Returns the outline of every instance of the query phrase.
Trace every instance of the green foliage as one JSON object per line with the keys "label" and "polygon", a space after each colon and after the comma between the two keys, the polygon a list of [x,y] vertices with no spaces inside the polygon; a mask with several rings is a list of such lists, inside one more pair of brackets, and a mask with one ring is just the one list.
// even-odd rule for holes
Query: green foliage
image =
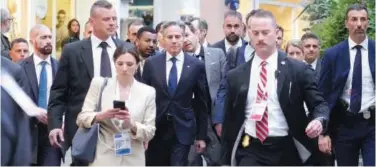
{"label": "green foliage", "polygon": [[[356,3],[360,3],[360,0],[340,0],[336,1],[326,2],[320,6],[315,3],[324,3],[325,0],[316,0],[313,4],[309,5],[306,11],[308,15],[311,15],[309,19],[311,23],[312,27],[311,26],[311,31],[315,33],[320,37],[322,42],[321,49],[324,50],[348,38],[348,32],[345,26],[345,17],[346,11],[349,5]],[[369,21],[370,25],[368,31],[369,38],[375,39],[375,0],[367,0],[363,2],[365,2],[367,6],[370,20]],[[313,11],[317,9],[316,13]],[[328,11],[323,12],[327,9]]]}

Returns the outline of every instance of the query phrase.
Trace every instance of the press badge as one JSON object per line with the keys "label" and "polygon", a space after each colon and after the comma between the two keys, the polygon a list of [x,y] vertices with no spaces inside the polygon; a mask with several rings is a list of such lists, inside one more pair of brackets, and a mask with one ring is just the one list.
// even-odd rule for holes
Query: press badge
{"label": "press badge", "polygon": [[129,134],[127,133],[116,133],[114,136],[115,155],[118,157],[119,156],[123,156],[131,154],[131,139]]}
{"label": "press badge", "polygon": [[261,101],[263,102],[257,102],[253,103],[252,110],[251,108],[251,113],[250,120],[257,121],[261,121],[263,116],[266,109],[267,103],[266,101]]}

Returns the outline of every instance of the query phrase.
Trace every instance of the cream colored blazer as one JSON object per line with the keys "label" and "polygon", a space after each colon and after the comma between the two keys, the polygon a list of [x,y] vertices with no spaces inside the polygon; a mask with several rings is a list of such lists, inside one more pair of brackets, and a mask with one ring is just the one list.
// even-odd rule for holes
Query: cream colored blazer
{"label": "cream colored blazer", "polygon": [[[129,110],[132,121],[133,119],[138,130],[134,136],[129,129],[122,129],[122,122],[114,118],[106,121],[100,122],[99,135],[99,139],[97,143],[96,153],[94,162],[89,165],[95,166],[114,166],[118,165],[127,166],[145,166],[145,150],[142,142],[148,142],[153,138],[156,129],[155,127],[156,107],[155,100],[156,96],[155,89],[140,82],[134,80],[130,96],[126,104]],[[93,78],[82,108],[82,109],[77,118],[76,122],[79,127],[90,128],[95,117],[99,113],[95,111],[99,96],[101,86],[104,81],[103,77]],[[131,143],[132,151],[130,155],[118,157],[115,155],[114,148],[114,134],[119,132],[119,130],[128,132],[132,139]],[[102,111],[113,108],[113,101],[118,100],[115,94],[116,86],[116,79],[109,78],[107,85],[103,90],[102,99]]]}

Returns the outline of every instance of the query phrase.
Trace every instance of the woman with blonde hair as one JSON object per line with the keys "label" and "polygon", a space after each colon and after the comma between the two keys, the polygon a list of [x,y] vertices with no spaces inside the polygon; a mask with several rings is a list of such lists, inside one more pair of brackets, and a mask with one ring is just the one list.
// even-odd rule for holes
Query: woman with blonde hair
{"label": "woman with blonde hair", "polygon": [[298,60],[304,61],[303,46],[302,42],[299,40],[292,40],[288,41],[288,42],[286,46],[286,52],[288,56],[294,58]]}

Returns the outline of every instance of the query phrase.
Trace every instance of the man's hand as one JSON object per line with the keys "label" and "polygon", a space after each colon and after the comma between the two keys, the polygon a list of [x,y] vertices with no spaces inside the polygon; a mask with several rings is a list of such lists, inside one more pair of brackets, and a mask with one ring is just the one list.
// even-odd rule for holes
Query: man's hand
{"label": "man's hand", "polygon": [[40,121],[38,122],[40,122],[47,125],[48,123],[47,112],[46,112],[44,113],[43,113],[35,117]]}
{"label": "man's hand", "polygon": [[221,136],[222,130],[222,124],[216,124],[215,126],[216,134],[219,136]]}
{"label": "man's hand", "polygon": [[64,137],[62,129],[59,129],[57,128],[50,131],[49,136],[49,140],[51,145],[55,147],[60,147],[61,149],[62,145],[61,145],[64,141]]}
{"label": "man's hand", "polygon": [[205,151],[206,145],[205,141],[203,140],[197,140],[195,143],[196,152],[199,153],[203,153]]}
{"label": "man's hand", "polygon": [[308,137],[313,138],[317,137],[321,134],[323,129],[322,130],[322,125],[321,121],[317,120],[312,120],[308,125],[305,131]]}
{"label": "man's hand", "polygon": [[326,136],[320,135],[318,139],[319,150],[324,153],[331,155],[331,138],[328,136]]}

